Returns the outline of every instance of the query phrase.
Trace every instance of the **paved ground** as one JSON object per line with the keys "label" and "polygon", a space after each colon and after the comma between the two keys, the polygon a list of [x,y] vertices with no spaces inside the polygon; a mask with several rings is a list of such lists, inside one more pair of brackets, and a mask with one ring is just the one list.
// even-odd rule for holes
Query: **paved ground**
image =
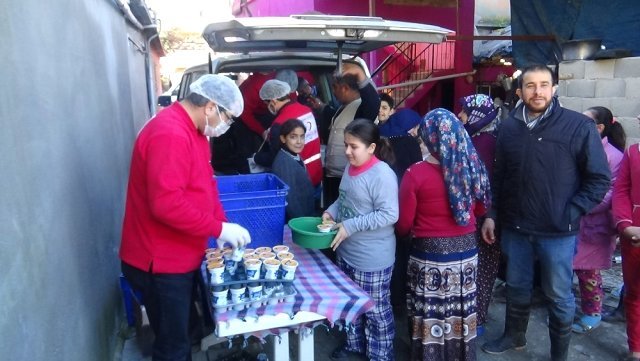
{"label": "paved ground", "polygon": [[[586,360],[603,361],[616,360],[625,354],[627,349],[624,323],[603,323],[587,335],[575,335],[572,339],[569,361],[582,361]],[[547,314],[540,297],[536,296],[527,334],[528,345],[524,351],[510,351],[500,355],[489,355],[478,349],[477,361],[534,361],[549,360],[549,340],[546,322]],[[244,346],[241,339],[236,339],[231,346],[226,342],[211,347],[206,351],[200,351],[198,347],[194,347],[193,361],[210,361],[255,360],[258,354],[265,351],[268,347],[255,340],[250,340]],[[485,334],[478,338],[478,346],[487,341],[497,337],[501,334],[504,326],[504,288],[498,283],[495,290]],[[123,351],[116,356],[116,361],[151,361],[149,354],[150,336],[146,333],[130,336],[136,332],[130,332],[128,337],[125,336]],[[329,353],[344,341],[344,333],[334,329],[328,330],[324,327],[317,327],[315,337],[315,360],[322,361],[330,360]],[[603,275],[606,294],[605,307],[616,307],[618,300],[616,292],[621,284],[620,264],[617,264]],[[409,342],[406,317],[396,314],[396,325],[397,335],[395,343],[396,361],[408,360]],[[291,360],[297,360],[295,338],[290,336]],[[310,358],[303,357],[299,360],[307,360]],[[353,357],[353,361],[361,359]]]}

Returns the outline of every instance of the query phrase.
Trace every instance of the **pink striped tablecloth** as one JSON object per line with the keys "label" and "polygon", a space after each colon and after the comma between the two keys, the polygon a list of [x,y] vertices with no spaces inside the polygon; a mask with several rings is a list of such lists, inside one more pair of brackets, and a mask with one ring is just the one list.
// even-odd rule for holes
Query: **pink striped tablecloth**
{"label": "pink striped tablecloth", "polygon": [[241,319],[283,313],[289,314],[292,318],[298,311],[307,311],[316,313],[326,317],[331,324],[338,322],[348,325],[354,321],[361,315],[374,307],[374,303],[371,297],[358,286],[318,250],[306,249],[298,246],[292,242],[290,229],[285,226],[284,237],[284,244],[290,247],[290,252],[294,253],[295,257],[299,264],[293,284],[297,292],[294,302],[283,302],[273,305],[266,305],[256,308],[251,307],[241,311],[214,312],[214,318],[216,322],[222,322],[237,318]]}

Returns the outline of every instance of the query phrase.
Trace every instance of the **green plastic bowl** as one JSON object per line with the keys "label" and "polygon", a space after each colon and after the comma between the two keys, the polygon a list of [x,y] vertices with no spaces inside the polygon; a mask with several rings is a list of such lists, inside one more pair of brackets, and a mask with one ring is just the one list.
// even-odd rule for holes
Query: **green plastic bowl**
{"label": "green plastic bowl", "polygon": [[288,225],[292,232],[292,238],[294,243],[304,248],[317,249],[322,249],[329,248],[334,237],[337,231],[331,231],[327,233],[321,233],[316,226],[322,223],[322,219],[319,217],[300,217],[289,220]]}

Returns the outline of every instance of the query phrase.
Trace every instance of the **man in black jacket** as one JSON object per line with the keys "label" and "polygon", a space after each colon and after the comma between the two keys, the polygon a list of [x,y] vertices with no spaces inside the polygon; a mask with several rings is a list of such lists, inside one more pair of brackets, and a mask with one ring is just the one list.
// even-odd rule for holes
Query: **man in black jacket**
{"label": "man in black jacket", "polygon": [[492,208],[482,227],[482,235],[485,242],[495,242],[495,223],[499,222],[501,233],[501,249],[507,260],[507,304],[504,335],[498,339],[484,344],[482,348],[486,353],[499,354],[511,349],[522,349],[526,344],[525,335],[528,323],[531,301],[535,259],[540,261],[542,288],[547,300],[552,361],[563,361],[567,359],[575,306],[572,290],[572,264],[580,218],[601,201],[610,186],[610,173],[605,153],[593,121],[579,113],[563,108],[554,95],[556,88],[551,70],[543,65],[533,65],[523,70],[517,95],[523,100],[502,124],[497,141],[494,174]]}

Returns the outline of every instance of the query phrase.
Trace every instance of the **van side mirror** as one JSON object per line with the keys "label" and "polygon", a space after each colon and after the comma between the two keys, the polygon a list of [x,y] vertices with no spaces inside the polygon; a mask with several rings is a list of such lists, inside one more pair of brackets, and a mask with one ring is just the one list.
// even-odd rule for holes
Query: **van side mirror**
{"label": "van side mirror", "polygon": [[171,105],[172,102],[171,95],[160,95],[158,98],[157,102],[159,106],[166,107],[170,105]]}

